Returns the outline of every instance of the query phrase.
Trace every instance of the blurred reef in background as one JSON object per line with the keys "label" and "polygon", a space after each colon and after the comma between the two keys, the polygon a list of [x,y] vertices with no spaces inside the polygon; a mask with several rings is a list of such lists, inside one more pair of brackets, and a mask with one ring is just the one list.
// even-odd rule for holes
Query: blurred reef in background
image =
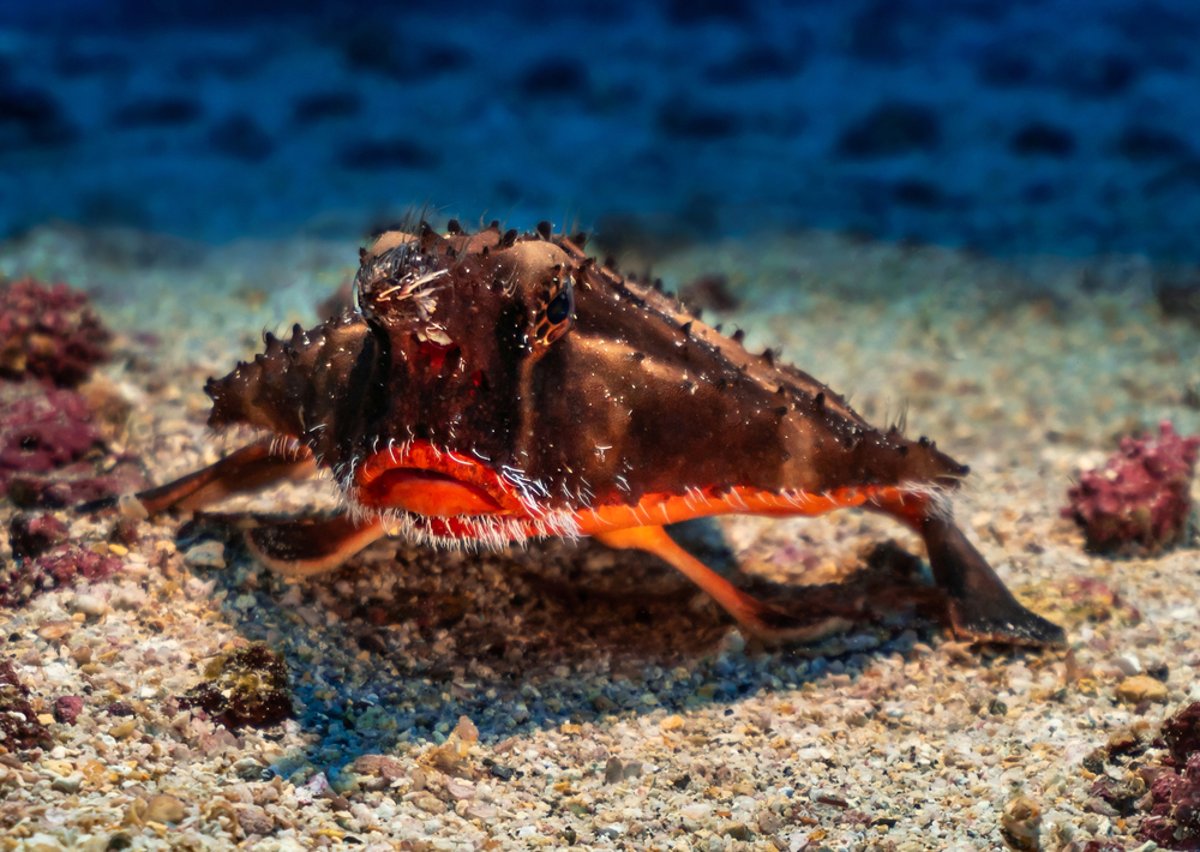
{"label": "blurred reef in background", "polygon": [[1145,253],[1157,259],[1192,261],[1200,249],[1200,6],[1187,0],[1046,0],[1042,2],[857,0],[843,4],[722,1],[400,4],[387,9],[346,3],[210,2],[141,3],[134,0],[63,0],[51,4],[9,3],[0,8],[0,233],[9,236],[56,218],[91,226],[119,225],[212,241],[301,233],[354,238],[414,207],[469,223],[497,218],[522,228],[549,216],[558,226],[595,228],[612,245],[685,242],[700,234],[819,228],[1009,254]]}

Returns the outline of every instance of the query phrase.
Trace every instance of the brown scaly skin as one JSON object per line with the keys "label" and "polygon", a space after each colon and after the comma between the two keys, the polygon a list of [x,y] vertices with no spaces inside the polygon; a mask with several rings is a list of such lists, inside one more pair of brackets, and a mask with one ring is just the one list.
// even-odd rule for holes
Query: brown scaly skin
{"label": "brown scaly skin", "polygon": [[[304,521],[256,531],[250,543],[268,565],[305,573],[332,568],[398,521],[404,531],[441,541],[478,537],[488,543],[551,532],[592,534],[609,545],[654,551],[699,584],[748,629],[769,639],[808,639],[844,625],[838,618],[814,626],[739,592],[669,540],[660,524],[695,516],[747,510],[768,514],[814,514],[843,506],[860,506],[893,515],[925,537],[936,582],[947,593],[949,625],[962,637],[1007,643],[1052,644],[1062,641],[1062,631],[1020,606],[951,520],[940,493],[955,486],[968,470],[927,442],[877,430],[813,377],[747,350],[685,312],[674,300],[597,264],[575,242],[543,228],[533,235],[501,234],[497,226],[469,236],[455,227],[444,237],[423,226],[418,233],[388,232],[362,254],[357,282],[359,309],[283,341],[268,336],[264,353],[205,388],[214,401],[211,425],[250,424],[283,439],[253,445],[199,473],[139,495],[150,511],[201,505],[226,493],[324,466],[339,480],[356,512],[322,526]],[[436,463],[407,452],[429,446]],[[548,512],[564,526],[537,526]],[[479,525],[476,520],[506,519],[507,527]],[[371,465],[386,471],[370,486]]]}

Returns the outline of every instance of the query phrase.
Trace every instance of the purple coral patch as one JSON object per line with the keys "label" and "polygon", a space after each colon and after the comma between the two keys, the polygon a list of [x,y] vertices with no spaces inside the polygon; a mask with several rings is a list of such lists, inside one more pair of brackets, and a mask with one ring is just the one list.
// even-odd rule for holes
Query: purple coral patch
{"label": "purple coral patch", "polygon": [[1161,744],[1169,750],[1169,756],[1164,762],[1172,766],[1185,766],[1192,755],[1200,754],[1200,702],[1194,702],[1163,722],[1161,733]]}
{"label": "purple coral patch", "polygon": [[18,380],[33,378],[48,380],[60,386],[73,386],[82,381],[96,364],[107,359],[111,335],[90,307],[88,296],[63,284],[45,285],[30,278],[0,286],[0,376]]}
{"label": "purple coral patch", "polygon": [[87,400],[76,391],[33,383],[0,382],[0,497],[7,495],[15,504],[25,507],[61,507],[138,488],[144,478],[130,459],[118,458],[100,474],[95,463],[104,457],[104,441],[94,422]]}
{"label": "purple coral patch", "polygon": [[92,422],[91,414],[86,400],[76,392],[63,389],[8,385],[0,388],[0,398],[6,403],[0,418],[0,494],[6,493],[8,482],[15,473],[45,473],[77,461],[103,441]]}
{"label": "purple coral patch", "polygon": [[1068,491],[1068,506],[1063,509],[1063,516],[1074,520],[1085,532],[1087,547],[1092,551],[1133,555],[1158,553],[1180,542],[1186,534],[1191,507],[1189,491],[1200,449],[1200,436],[1179,437],[1169,422],[1163,421],[1157,441],[1149,436],[1140,438],[1126,437],[1103,469],[1083,473],[1078,484]]}
{"label": "purple coral patch", "polygon": [[1179,850],[1200,850],[1200,753],[1195,753],[1190,756],[1182,773],[1167,771],[1158,775],[1151,784],[1150,793],[1152,803],[1149,816],[1141,823],[1140,832],[1144,839],[1152,840],[1164,848]]}
{"label": "purple coral patch", "polygon": [[1152,840],[1165,849],[1200,850],[1200,702],[1193,702],[1163,722],[1159,735],[1154,742],[1154,746],[1167,751],[1154,763],[1142,766],[1137,772],[1149,786],[1149,794],[1135,799],[1134,807],[1147,813],[1136,830],[1144,840]]}
{"label": "purple coral patch", "polygon": [[24,603],[43,592],[82,581],[87,582],[101,580],[113,575],[121,568],[121,560],[112,555],[100,554],[73,544],[63,544],[34,559],[16,560],[11,564],[0,568],[0,606],[15,607]]}

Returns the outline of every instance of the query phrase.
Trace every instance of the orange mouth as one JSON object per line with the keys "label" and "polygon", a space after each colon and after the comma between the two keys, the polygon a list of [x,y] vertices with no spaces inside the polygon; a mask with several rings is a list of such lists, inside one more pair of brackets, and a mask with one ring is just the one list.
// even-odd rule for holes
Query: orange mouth
{"label": "orange mouth", "polygon": [[375,453],[357,469],[355,485],[358,503],[376,509],[397,509],[428,517],[471,516],[501,514],[526,514],[520,501],[494,471],[475,459],[450,451],[440,451],[427,441],[414,441],[403,446]]}

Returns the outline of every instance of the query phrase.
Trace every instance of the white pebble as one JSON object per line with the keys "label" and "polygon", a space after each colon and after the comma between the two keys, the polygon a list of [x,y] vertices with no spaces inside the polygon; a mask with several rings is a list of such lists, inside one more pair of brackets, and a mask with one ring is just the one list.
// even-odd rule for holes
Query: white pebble
{"label": "white pebble", "polygon": [[120,515],[124,518],[132,520],[144,520],[150,516],[145,506],[137,497],[132,494],[124,494],[119,497],[117,503],[117,508]]}
{"label": "white pebble", "polygon": [[51,788],[56,791],[71,794],[78,792],[82,785],[83,779],[83,774],[79,772],[75,772],[68,775],[55,778],[51,783]]}
{"label": "white pebble", "polygon": [[1124,675],[1129,676],[1135,675],[1142,672],[1142,666],[1139,659],[1136,654],[1131,652],[1119,655],[1115,658],[1114,662],[1117,667]]}
{"label": "white pebble", "polygon": [[140,609],[146,604],[148,597],[145,590],[137,586],[122,586],[115,591],[110,599],[111,605],[117,610],[133,610]]}
{"label": "white pebble", "polygon": [[106,613],[108,609],[107,603],[101,598],[95,595],[87,593],[78,593],[71,598],[70,606],[75,612],[80,612],[89,617],[99,617]]}
{"label": "white pebble", "polygon": [[221,542],[209,540],[199,543],[188,549],[184,555],[184,563],[191,567],[214,569],[223,569],[227,566],[224,553],[225,547]]}

